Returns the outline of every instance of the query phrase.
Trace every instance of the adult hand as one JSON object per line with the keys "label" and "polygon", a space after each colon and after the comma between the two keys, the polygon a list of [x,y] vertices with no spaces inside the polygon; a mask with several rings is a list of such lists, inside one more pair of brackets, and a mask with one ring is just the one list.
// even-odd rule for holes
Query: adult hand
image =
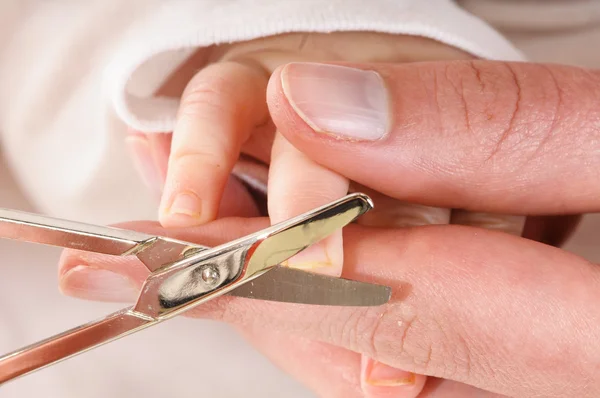
{"label": "adult hand", "polygon": [[[345,235],[344,277],[387,284],[393,288],[393,299],[388,305],[375,308],[326,308],[225,298],[195,310],[191,315],[216,318],[238,325],[265,354],[323,396],[401,396],[396,387],[385,386],[388,374],[361,368],[359,352],[397,369],[431,376],[424,388],[420,377],[403,396],[430,396],[597,397],[600,393],[600,307],[600,272],[595,265],[559,249],[504,233],[454,225],[389,230],[351,226]],[[600,74],[576,68],[476,61],[440,64],[398,65],[354,65],[374,72],[307,64],[291,64],[276,72],[269,88],[269,108],[279,131],[297,148],[318,163],[364,185],[398,199],[427,205],[493,213],[553,215],[598,211],[600,207],[599,157],[600,113],[596,103],[600,93]],[[141,265],[68,251],[61,261],[62,287],[68,293],[85,297],[86,289],[77,289],[68,271],[76,265],[122,273],[138,286],[145,273]],[[168,232],[172,235],[210,245],[267,226],[267,220],[225,219],[194,230]],[[342,134],[349,113],[362,123],[364,135],[359,128],[351,138]],[[133,223],[127,227],[167,234],[158,227]]]}

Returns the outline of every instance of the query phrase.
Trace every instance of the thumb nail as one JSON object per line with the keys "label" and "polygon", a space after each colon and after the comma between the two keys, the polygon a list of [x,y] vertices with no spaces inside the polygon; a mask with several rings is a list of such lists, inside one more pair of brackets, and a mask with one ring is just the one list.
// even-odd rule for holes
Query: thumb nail
{"label": "thumb nail", "polygon": [[116,273],[106,270],[82,265],[78,265],[65,273],[60,280],[60,290],[66,295],[83,299],[105,302],[134,302],[138,296],[138,292],[134,284],[128,279]]}
{"label": "thumb nail", "polygon": [[293,63],[284,67],[281,74],[283,92],[290,104],[301,118],[317,132],[330,134],[347,139],[372,141],[380,139],[387,134],[390,124],[390,108],[387,90],[381,76],[373,71],[358,69],[342,66],[306,63]]}

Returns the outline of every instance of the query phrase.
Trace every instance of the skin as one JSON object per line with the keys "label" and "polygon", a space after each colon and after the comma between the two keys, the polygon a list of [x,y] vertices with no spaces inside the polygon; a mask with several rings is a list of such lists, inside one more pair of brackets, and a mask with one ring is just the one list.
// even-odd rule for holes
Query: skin
{"label": "skin", "polygon": [[[290,34],[204,49],[194,55],[172,75],[158,91],[156,95],[182,98],[175,132],[146,136],[138,132],[130,142],[138,143],[144,138],[161,180],[159,190],[162,197],[160,219],[162,225],[168,227],[201,225],[216,218],[226,184],[239,161],[240,152],[270,166],[268,173],[268,208],[271,221],[277,222],[333,200],[347,193],[349,189],[347,178],[320,166],[292,147],[277,131],[271,120],[265,98],[268,78],[278,66],[291,61],[409,62],[435,60],[472,59],[468,54],[437,42],[418,37],[357,32],[327,34]],[[411,224],[450,222],[450,211],[409,205],[413,220]],[[172,214],[173,197],[180,192],[188,193],[201,201],[201,209],[196,213]],[[511,220],[511,225],[505,226],[506,217],[497,215],[483,222],[487,227],[503,229],[518,234],[522,232],[523,219]],[[481,223],[476,216],[470,214],[456,219],[457,223]],[[148,156],[148,154],[133,148],[133,156]],[[351,191],[363,188],[352,182]],[[257,178],[266,186],[266,175]],[[242,171],[235,174],[243,177],[246,171],[242,165]],[[385,220],[387,212],[378,217]],[[395,206],[404,205],[395,200]],[[198,65],[204,66],[199,72]],[[407,224],[401,220],[400,226]]]}
{"label": "skin", "polygon": [[[383,227],[400,227],[447,223],[474,225],[520,235],[523,231],[525,217],[453,211],[448,207],[425,206],[398,200],[350,180],[345,176],[313,161],[287,141],[272,122],[266,100],[267,84],[271,75],[279,66],[292,61],[369,62],[403,63],[465,59],[473,59],[470,55],[452,47],[421,37],[361,32],[346,32],[329,34],[288,34],[228,45],[210,47],[198,51],[165,82],[155,95],[181,98],[175,131],[151,136],[132,130],[128,143],[138,164],[154,163],[154,188],[161,196],[159,218],[161,225],[168,228],[198,226],[226,215],[255,216],[258,209],[252,203],[248,204],[242,181],[259,182],[271,223],[279,222],[341,197],[350,191],[368,192],[378,205],[375,210],[357,222],[365,225]],[[342,233],[338,232],[290,260],[288,265],[302,269],[337,276],[341,275],[343,262]],[[393,395],[410,398],[419,392],[425,381],[425,377],[403,377],[412,382]],[[187,205],[193,198],[199,207],[194,210],[176,211],[175,199],[180,192],[185,194]],[[363,379],[365,393],[371,397],[387,396],[383,388],[372,389]],[[373,366],[370,361],[362,361],[365,367]]]}
{"label": "skin", "polygon": [[[198,308],[187,315],[221,320],[235,325],[266,355],[322,396],[357,397],[365,395],[361,379],[361,354],[399,369],[430,376],[419,396],[428,397],[595,397],[600,395],[600,307],[600,273],[598,266],[561,249],[508,234],[469,226],[441,225],[388,229],[353,225],[344,230],[344,277],[387,284],[393,288],[393,299],[388,305],[375,308],[341,308],[313,307],[230,298],[220,299]],[[368,187],[402,201],[414,198],[429,206],[450,206],[477,212],[495,211],[512,214],[558,215],[597,212],[600,208],[598,140],[600,113],[595,101],[600,95],[600,73],[571,67],[477,61],[409,65],[355,64],[356,68],[378,71],[390,93],[390,109],[394,117],[391,133],[376,143],[350,141],[315,132],[292,108],[282,88],[282,68],[273,73],[267,97],[274,123],[287,140],[310,159]],[[225,218],[196,228],[168,229],[152,223],[130,223],[125,227],[213,245],[255,231],[270,224],[266,219]],[[60,262],[62,288],[69,292],[68,270],[80,264],[121,272],[138,286],[147,273],[138,262],[66,250]],[[431,112],[441,124],[429,135],[417,134],[424,124],[407,129],[403,121],[409,97],[416,111]],[[457,80],[479,89],[453,90]],[[410,162],[406,160],[407,140],[412,141]],[[446,107],[427,108],[443,99]],[[518,138],[521,146],[502,145]],[[468,113],[471,129],[462,130]],[[282,355],[291,346],[295,355]],[[389,173],[372,173],[384,167]],[[449,144],[457,151],[444,152]],[[485,118],[478,112],[484,104]],[[435,84],[435,91],[422,90]],[[84,290],[76,294],[86,299]]]}

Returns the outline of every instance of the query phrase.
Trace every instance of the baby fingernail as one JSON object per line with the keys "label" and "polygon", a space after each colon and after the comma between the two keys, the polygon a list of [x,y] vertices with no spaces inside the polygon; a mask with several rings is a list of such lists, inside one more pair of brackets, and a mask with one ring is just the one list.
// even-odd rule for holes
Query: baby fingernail
{"label": "baby fingernail", "polygon": [[174,199],[170,208],[169,213],[173,214],[180,215],[192,218],[199,218],[201,213],[201,200],[198,196],[191,192],[183,192],[176,195]]}
{"label": "baby fingernail", "polygon": [[381,138],[387,134],[390,124],[390,108],[387,89],[381,76],[376,72],[363,70],[342,66],[305,63],[294,63],[286,66],[281,73],[283,91],[291,105],[301,118],[317,132],[327,133],[348,139],[373,141]]}
{"label": "baby fingernail", "polygon": [[63,293],[67,295],[90,300],[106,302],[134,302],[137,298],[138,292],[134,284],[124,277],[116,273],[107,270],[80,265],[73,268],[63,275],[60,281],[60,287]]}
{"label": "baby fingernail", "polygon": [[335,234],[316,244],[309,247],[295,256],[289,259],[285,264],[289,267],[332,276],[341,276],[343,265],[343,252],[342,237],[341,233],[337,232]]}
{"label": "baby fingernail", "polygon": [[127,137],[126,142],[132,157],[136,171],[137,171],[145,185],[151,189],[159,192],[162,188],[162,180],[159,171],[152,154],[148,140],[145,137],[137,135],[134,135]]}
{"label": "baby fingernail", "polygon": [[374,387],[391,387],[412,386],[415,382],[415,374],[391,367],[382,363],[363,356],[363,367],[362,371],[363,387],[373,386]]}

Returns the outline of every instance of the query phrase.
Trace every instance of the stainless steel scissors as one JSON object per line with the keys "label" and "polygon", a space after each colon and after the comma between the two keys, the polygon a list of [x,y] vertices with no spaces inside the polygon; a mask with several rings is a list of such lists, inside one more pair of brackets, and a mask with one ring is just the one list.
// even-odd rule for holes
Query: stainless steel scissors
{"label": "stainless steel scissors", "polygon": [[120,310],[102,319],[86,324],[0,357],[0,384],[12,380],[171,318],[203,303],[225,294],[256,299],[305,304],[343,306],[379,306],[389,301],[391,293],[389,287],[310,273],[280,265],[289,258],[348,224],[373,207],[370,198],[362,194],[352,194],[329,204],[247,236],[213,248],[204,247],[193,243],[116,228],[84,224],[0,208],[0,237],[119,256],[136,256],[151,272],[142,287],[137,302],[131,307]]}

